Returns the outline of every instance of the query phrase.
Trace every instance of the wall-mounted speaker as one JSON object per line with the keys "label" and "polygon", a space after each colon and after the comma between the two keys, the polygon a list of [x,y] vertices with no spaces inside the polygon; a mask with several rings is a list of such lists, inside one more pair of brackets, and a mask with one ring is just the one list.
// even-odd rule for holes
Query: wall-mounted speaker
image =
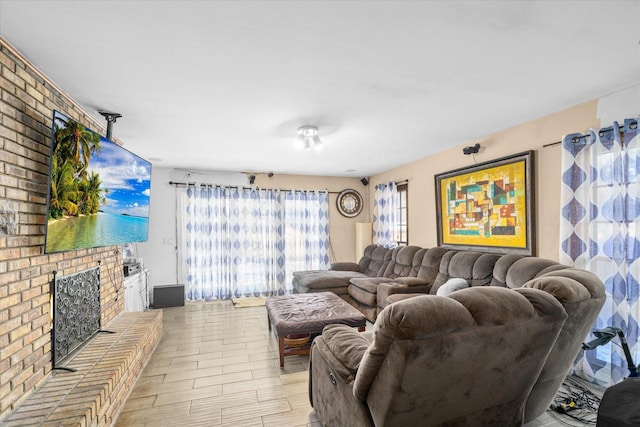
{"label": "wall-mounted speaker", "polygon": [[468,146],[463,148],[463,154],[468,155],[479,153],[480,145],[481,144],[477,143],[473,146]]}
{"label": "wall-mounted speaker", "polygon": [[364,177],[362,178],[361,179],[361,183],[365,186],[367,186],[369,182],[368,178]]}

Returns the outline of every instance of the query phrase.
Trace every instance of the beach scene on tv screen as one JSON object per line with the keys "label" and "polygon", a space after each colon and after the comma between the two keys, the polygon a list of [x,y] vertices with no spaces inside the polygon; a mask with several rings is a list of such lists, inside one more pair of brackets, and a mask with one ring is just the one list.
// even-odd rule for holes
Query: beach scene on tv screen
{"label": "beach scene on tv screen", "polygon": [[46,252],[57,252],[75,249],[105,246],[134,242],[147,241],[148,234],[151,164],[120,146],[87,129],[82,125],[56,112],[54,124],[51,159],[47,230],[46,235]]}

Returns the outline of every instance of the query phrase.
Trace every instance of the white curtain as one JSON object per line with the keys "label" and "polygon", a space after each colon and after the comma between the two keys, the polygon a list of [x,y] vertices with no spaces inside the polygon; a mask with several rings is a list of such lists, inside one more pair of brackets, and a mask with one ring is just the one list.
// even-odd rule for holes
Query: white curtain
{"label": "white curtain", "polygon": [[375,185],[374,200],[373,231],[373,243],[379,245],[389,248],[396,246],[399,239],[397,226],[398,220],[399,195],[398,194],[396,182],[387,182]]}
{"label": "white curtain", "polygon": [[[613,327],[621,329],[627,338],[633,356],[637,364],[640,354],[640,347],[637,343],[640,314],[638,295],[640,276],[640,242],[638,234],[640,223],[640,142],[636,119],[626,119],[623,128],[616,121],[612,126],[598,130],[591,130],[588,135],[571,134],[564,137],[562,143],[562,163],[560,249],[561,262],[591,271],[600,277],[605,284],[607,300],[593,328],[598,329]],[[628,375],[626,360],[617,337],[611,343],[580,354],[576,364],[576,373],[605,386],[617,383]]]}
{"label": "white curtain", "polygon": [[284,193],[284,219],[283,223],[285,232],[284,251],[285,270],[287,274],[286,280],[287,284],[291,284],[292,272],[297,271],[326,269],[330,264],[328,248],[329,248],[329,209],[327,193],[297,191]]}
{"label": "white curtain", "polygon": [[328,219],[328,196],[326,192],[282,192],[278,190],[268,190],[228,187],[190,186],[180,191],[179,204],[179,258],[182,264],[180,269],[186,288],[187,300],[201,300],[226,299],[234,297],[283,294],[291,290],[291,275],[294,270],[322,269],[328,267],[329,228]]}

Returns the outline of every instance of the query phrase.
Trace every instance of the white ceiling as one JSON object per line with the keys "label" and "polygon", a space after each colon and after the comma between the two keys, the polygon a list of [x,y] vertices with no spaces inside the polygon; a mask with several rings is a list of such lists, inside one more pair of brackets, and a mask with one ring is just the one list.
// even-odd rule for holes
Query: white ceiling
{"label": "white ceiling", "polygon": [[[98,109],[122,113],[112,131],[130,149],[158,166],[195,169],[347,176],[369,176],[565,108],[640,83],[640,1],[236,1],[114,1],[0,0],[0,35],[103,124]],[[297,128],[302,125],[317,125],[325,145],[323,152],[296,151],[293,145]]]}

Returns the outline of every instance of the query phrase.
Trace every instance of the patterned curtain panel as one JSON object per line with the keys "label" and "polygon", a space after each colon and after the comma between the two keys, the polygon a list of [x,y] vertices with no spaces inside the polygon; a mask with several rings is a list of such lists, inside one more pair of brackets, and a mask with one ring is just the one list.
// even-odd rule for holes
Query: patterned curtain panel
{"label": "patterned curtain panel", "polygon": [[[593,272],[605,282],[607,299],[594,328],[601,329],[611,326],[620,328],[627,338],[635,363],[640,359],[640,347],[637,343],[640,308],[638,301],[638,292],[640,277],[640,169],[640,136],[637,129],[637,119],[627,119],[622,130],[618,123],[598,131],[591,130],[588,136],[576,134],[567,135],[562,142],[562,171],[560,242],[560,261]],[[594,350],[581,353],[576,364],[576,373],[605,386],[619,382],[629,374],[625,357],[617,337],[612,342]]]}
{"label": "patterned curtain panel", "polygon": [[374,200],[373,231],[373,243],[389,248],[396,246],[398,240],[397,231],[397,211],[399,204],[399,197],[396,182],[388,182],[375,185]]}
{"label": "patterned curtain panel", "polygon": [[310,192],[296,191],[284,193],[284,259],[285,263],[283,272],[286,283],[291,284],[293,271],[315,270],[326,269],[330,265],[329,254],[329,209],[328,192]]}
{"label": "patterned curtain panel", "polygon": [[226,299],[234,297],[283,294],[291,290],[291,275],[293,270],[322,269],[328,267],[329,232],[328,227],[328,194],[324,192],[283,192],[276,190],[249,189],[229,187],[211,187],[191,186],[182,190],[180,199],[179,256],[182,265],[180,269],[187,289],[187,300],[205,300]]}

